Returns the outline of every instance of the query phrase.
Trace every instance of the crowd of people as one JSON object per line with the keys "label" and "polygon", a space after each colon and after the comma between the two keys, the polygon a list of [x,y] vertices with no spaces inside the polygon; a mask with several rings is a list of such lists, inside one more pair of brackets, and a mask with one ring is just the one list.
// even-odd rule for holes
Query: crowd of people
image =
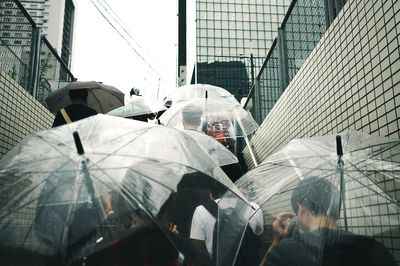
{"label": "crowd of people", "polygon": [[[104,210],[103,223],[110,227],[109,237],[112,245],[104,246],[105,241],[99,241],[94,252],[76,261],[76,265],[148,265],[224,265],[223,261],[217,262],[216,249],[218,239],[216,233],[219,221],[218,203],[225,191],[224,187],[201,172],[185,173],[177,187],[177,191],[173,193],[160,209],[155,220],[138,206],[133,206],[126,200],[131,196],[124,193],[124,190],[103,195],[100,208]],[[273,238],[266,241],[262,237],[264,230],[264,215],[259,205],[251,201],[252,214],[247,226],[243,228],[242,241],[237,253],[229,256],[236,256],[236,265],[296,265],[300,266],[335,265],[397,265],[392,254],[379,242],[370,237],[358,235],[339,229],[338,223],[340,208],[333,198],[338,194],[334,185],[328,180],[313,176],[300,181],[294,189],[291,196],[292,211],[277,213],[272,226]],[[194,130],[208,134],[224,145],[230,146],[224,134],[227,125],[202,123],[202,111],[189,106],[182,111],[182,121],[184,130]],[[73,104],[60,110],[56,115],[53,127],[79,120],[98,113],[85,105],[87,94],[84,90],[70,91],[69,96]]]}

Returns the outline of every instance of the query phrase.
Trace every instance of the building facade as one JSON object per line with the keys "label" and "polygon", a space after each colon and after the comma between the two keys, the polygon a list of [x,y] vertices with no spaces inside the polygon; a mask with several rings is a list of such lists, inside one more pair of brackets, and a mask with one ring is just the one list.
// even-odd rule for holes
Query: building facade
{"label": "building facade", "polygon": [[[67,82],[75,79],[69,69],[68,64],[70,64],[73,34],[73,20],[74,6],[72,0],[66,0],[65,2],[55,1],[56,4],[52,5],[52,1],[39,0],[27,1],[23,4],[18,0],[5,0],[0,2],[0,68],[23,87],[32,95],[42,103],[48,94],[59,88],[62,82]],[[55,15],[50,16],[51,8],[58,6],[57,11],[62,7],[62,13],[54,11]],[[55,18],[59,20],[54,22]]]}
{"label": "building facade", "polygon": [[[183,41],[179,41],[178,54],[178,85],[183,85],[189,83],[207,83],[223,87],[233,93],[239,101],[243,96],[247,96],[252,79],[259,70],[277,33],[277,29],[282,21],[291,1],[287,0],[252,0],[248,1],[204,0],[185,1],[184,5],[179,0],[179,16],[186,16],[186,23],[185,28],[179,27],[179,36],[186,35],[186,45]],[[237,73],[246,73],[246,75],[240,74],[238,77]]]}
{"label": "building facade", "polygon": [[[21,3],[35,23],[37,27],[41,27],[41,34],[44,35],[63,60],[67,66],[70,66],[73,41],[75,5],[73,0],[20,0]],[[1,33],[0,37],[7,45],[24,46],[30,47],[32,33],[29,28],[24,27],[24,20],[22,12],[12,1],[3,1],[0,5],[2,15],[0,23],[1,25]]]}
{"label": "building facade", "polygon": [[70,67],[73,41],[74,26],[75,6],[74,0],[21,0],[21,2],[35,22],[42,30],[42,34],[45,35],[50,43],[55,49],[66,64]]}

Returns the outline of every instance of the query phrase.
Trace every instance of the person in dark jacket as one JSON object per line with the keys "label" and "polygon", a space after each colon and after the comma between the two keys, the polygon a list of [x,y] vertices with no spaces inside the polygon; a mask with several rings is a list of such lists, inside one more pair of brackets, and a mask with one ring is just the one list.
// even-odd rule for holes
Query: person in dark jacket
{"label": "person in dark jacket", "polygon": [[[291,198],[291,205],[297,217],[299,230],[294,234],[290,234],[290,225],[293,215],[289,213],[279,213],[273,224],[274,234],[274,239],[264,261],[264,265],[270,266],[285,265],[308,266],[351,266],[360,265],[367,266],[384,265],[391,266],[397,265],[393,257],[383,244],[370,237],[354,234],[350,232],[338,229],[337,221],[339,217],[340,210],[339,207],[340,201],[336,200],[341,196],[339,192],[331,182],[317,177],[311,177],[301,181],[295,189]],[[305,233],[299,233],[301,229]]]}
{"label": "person in dark jacket", "polygon": [[88,92],[86,89],[79,89],[75,90],[69,90],[69,96],[72,104],[64,108],[60,109],[57,113],[54,121],[52,127],[56,127],[62,125],[83,119],[98,114],[95,110],[87,106],[87,102]]}

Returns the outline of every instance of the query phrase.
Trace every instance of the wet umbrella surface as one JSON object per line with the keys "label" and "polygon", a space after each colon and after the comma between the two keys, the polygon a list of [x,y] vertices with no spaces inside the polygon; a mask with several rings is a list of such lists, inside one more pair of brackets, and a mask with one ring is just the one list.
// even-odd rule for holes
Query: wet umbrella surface
{"label": "wet umbrella surface", "polygon": [[107,114],[120,117],[129,117],[150,114],[156,114],[167,109],[163,104],[156,101],[150,98],[147,98],[143,96],[137,96],[133,95],[130,99],[124,106],[117,108],[107,113]]}
{"label": "wet umbrella surface", "polygon": [[234,104],[239,104],[232,94],[226,90],[220,87],[215,86],[206,84],[191,84],[189,85],[182,86],[174,90],[174,92],[168,97],[172,102],[174,104],[182,101],[205,98],[206,94],[208,99],[216,99],[225,101],[230,102]]}
{"label": "wet umbrella surface", "polygon": [[[392,255],[398,258],[399,250],[396,242],[399,234],[400,216],[399,198],[395,191],[399,184],[400,176],[400,140],[376,137],[358,132],[350,131],[333,136],[293,140],[279,151],[267,158],[257,167],[235,182],[237,186],[246,192],[250,200],[259,204],[263,213],[265,231],[264,240],[271,244],[270,252],[267,258],[267,265],[287,265],[296,263],[296,265],[335,265],[393,265]],[[288,245],[296,249],[291,257],[285,257],[284,246],[289,253]]]}
{"label": "wet umbrella surface", "polygon": [[[154,261],[153,265],[163,265],[168,261],[178,260],[178,250],[188,260],[196,262],[203,260],[202,253],[190,245],[189,236],[183,234],[185,225],[191,222],[190,212],[200,203],[194,192],[203,192],[221,198],[218,204],[219,215],[229,218],[219,220],[218,241],[218,264],[234,259],[247,219],[246,214],[249,207],[241,194],[213,160],[191,137],[177,130],[105,115],[98,115],[77,122],[33,134],[27,137],[0,161],[1,198],[0,221],[0,260],[11,265],[21,261],[29,265],[111,265],[133,260],[137,266]],[[189,207],[187,202],[192,202],[195,206]],[[191,193],[184,193],[189,186]],[[188,212],[186,216],[182,215],[184,210]]]}
{"label": "wet umbrella surface", "polygon": [[124,94],[118,89],[112,86],[99,83],[95,81],[75,81],[77,82],[72,82],[66,86],[51,93],[45,100],[50,112],[55,113],[62,108],[72,104],[68,94],[70,90],[79,90],[84,89],[88,91],[87,106],[95,110],[99,113],[106,113],[116,108],[124,105]]}

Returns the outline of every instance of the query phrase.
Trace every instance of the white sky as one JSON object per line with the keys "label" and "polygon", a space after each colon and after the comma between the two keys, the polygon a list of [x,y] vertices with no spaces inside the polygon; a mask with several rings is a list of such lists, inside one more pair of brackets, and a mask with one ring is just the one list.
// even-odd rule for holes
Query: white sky
{"label": "white sky", "polygon": [[[142,94],[152,98],[156,98],[158,85],[158,77],[134,52],[125,41],[113,29],[97,10],[90,0],[75,0],[76,4],[75,34],[73,47],[72,72],[80,81],[95,80],[116,87],[125,93],[125,101],[128,97],[130,89],[134,86],[139,88]],[[118,15],[127,28],[136,38],[150,56],[145,57],[158,71],[161,75],[159,99],[167,95],[175,86],[177,47],[177,0],[107,0],[107,2]]]}

